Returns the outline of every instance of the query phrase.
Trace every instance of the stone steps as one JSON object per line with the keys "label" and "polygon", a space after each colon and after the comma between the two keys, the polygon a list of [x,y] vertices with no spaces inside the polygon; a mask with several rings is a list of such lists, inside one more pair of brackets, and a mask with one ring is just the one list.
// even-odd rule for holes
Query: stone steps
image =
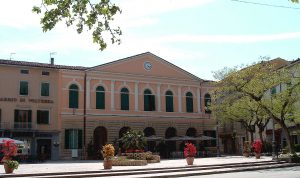
{"label": "stone steps", "polygon": [[180,177],[196,175],[221,174],[221,173],[236,172],[256,170],[264,169],[268,169],[282,167],[287,167],[299,165],[299,164],[288,163],[283,161],[279,162],[271,161],[262,161],[260,162],[237,163],[229,164],[200,165],[169,167],[160,168],[136,169],[135,168],[126,170],[109,170],[89,171],[67,172],[47,173],[27,174],[23,174],[5,175],[5,177],[26,177],[49,178],[58,178],[56,177],[64,178],[68,178],[73,177],[71,178],[82,177],[115,177],[113,178],[122,177]]}

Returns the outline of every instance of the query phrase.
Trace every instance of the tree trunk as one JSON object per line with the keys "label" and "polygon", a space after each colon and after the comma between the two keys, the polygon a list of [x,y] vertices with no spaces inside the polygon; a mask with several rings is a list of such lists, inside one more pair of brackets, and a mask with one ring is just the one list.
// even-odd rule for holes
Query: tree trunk
{"label": "tree trunk", "polygon": [[250,131],[246,130],[246,141],[249,141],[249,132]]}
{"label": "tree trunk", "polygon": [[259,132],[259,136],[262,143],[263,143],[263,139],[262,132],[263,132],[260,128]]}
{"label": "tree trunk", "polygon": [[287,126],[284,124],[280,124],[282,128],[285,135],[286,140],[288,147],[288,151],[291,153],[295,153],[294,147],[294,143],[291,141],[291,137]]}
{"label": "tree trunk", "polygon": [[251,141],[250,139],[251,143],[252,143],[254,139],[253,137],[253,133],[254,132],[250,131],[250,137]]}

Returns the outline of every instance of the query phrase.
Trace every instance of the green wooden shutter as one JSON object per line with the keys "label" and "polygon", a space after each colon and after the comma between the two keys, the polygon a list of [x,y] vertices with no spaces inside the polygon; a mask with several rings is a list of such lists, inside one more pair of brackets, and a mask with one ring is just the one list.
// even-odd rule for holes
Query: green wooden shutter
{"label": "green wooden shutter", "polygon": [[65,129],[65,149],[69,149],[69,144],[70,146],[69,139],[70,129]]}
{"label": "green wooden shutter", "polygon": [[193,112],[193,98],[187,97],[186,100],[186,104],[187,112]]}
{"label": "green wooden shutter", "polygon": [[129,95],[126,93],[122,93],[121,96],[121,110],[129,110]]}
{"label": "green wooden shutter", "polygon": [[19,90],[20,95],[28,95],[28,82],[26,81],[20,81],[20,92]]}
{"label": "green wooden shutter", "polygon": [[149,101],[150,103],[149,95],[144,95],[144,111],[150,111],[150,104]]}
{"label": "green wooden shutter", "polygon": [[152,108],[151,106],[151,111],[155,111],[155,95],[151,95],[151,102]]}
{"label": "green wooden shutter", "polygon": [[82,149],[82,139],[83,141],[82,131],[80,128],[78,131],[78,149]]}
{"label": "green wooden shutter", "polygon": [[75,90],[70,90],[69,93],[69,108],[78,108],[78,92],[77,90],[73,91]]}
{"label": "green wooden shutter", "polygon": [[41,83],[41,96],[49,96],[49,83]]}
{"label": "green wooden shutter", "polygon": [[166,96],[166,112],[173,112],[174,111],[173,106],[173,96]]}
{"label": "green wooden shutter", "polygon": [[105,109],[105,93],[103,92],[96,92],[96,109]]}

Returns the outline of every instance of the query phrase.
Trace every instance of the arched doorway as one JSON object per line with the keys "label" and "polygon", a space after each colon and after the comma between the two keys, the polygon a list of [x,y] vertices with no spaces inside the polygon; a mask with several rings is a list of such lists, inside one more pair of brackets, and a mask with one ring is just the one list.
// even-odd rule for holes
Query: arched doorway
{"label": "arched doorway", "polygon": [[107,129],[104,127],[101,126],[97,127],[94,131],[94,137],[93,135],[94,143],[94,148],[95,158],[100,157],[100,159],[103,159],[103,157],[101,153],[99,155],[99,150],[103,148],[101,147],[104,146],[107,142]]}
{"label": "arched doorway", "polygon": [[[166,153],[167,151],[166,157],[168,158],[170,157],[170,153],[176,151],[176,141],[166,141],[167,148]],[[177,136],[177,131],[174,127],[170,127],[166,130],[165,137],[166,139]]]}
{"label": "arched doorway", "polygon": [[[148,151],[155,152],[156,142],[154,141],[147,141],[146,151]],[[149,137],[150,136],[155,135],[155,131],[154,128],[150,127],[146,127],[148,128],[145,128],[143,132],[144,132],[145,137]]]}
{"label": "arched doorway", "polygon": [[[128,127],[122,127],[119,132],[119,139],[132,128]],[[121,149],[122,154],[125,150],[123,147],[122,143],[120,141],[119,144],[119,149]]]}
{"label": "arched doorway", "polygon": [[[186,136],[192,137],[196,137],[197,135],[197,130],[195,128],[191,127],[189,128],[188,128],[186,132]],[[190,140],[187,142],[194,143],[192,144],[196,145],[196,141],[194,140]],[[183,146],[184,148],[184,145]]]}

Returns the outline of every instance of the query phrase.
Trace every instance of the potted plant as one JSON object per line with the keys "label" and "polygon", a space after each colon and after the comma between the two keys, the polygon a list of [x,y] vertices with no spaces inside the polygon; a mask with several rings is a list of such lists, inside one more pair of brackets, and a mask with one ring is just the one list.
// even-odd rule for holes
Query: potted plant
{"label": "potted plant", "polygon": [[103,156],[104,159],[103,164],[104,165],[104,169],[111,169],[112,167],[112,159],[115,153],[115,150],[112,144],[108,144],[104,145],[101,152]]}
{"label": "potted plant", "polygon": [[245,141],[243,147],[243,156],[247,157],[251,156],[250,155],[251,150],[250,143],[249,141]]}
{"label": "potted plant", "polygon": [[133,152],[137,151],[140,152],[144,152],[144,148],[146,144],[146,141],[143,133],[140,131],[129,130],[128,132],[124,134],[122,138],[120,139],[122,143],[124,148],[125,148],[126,152]]}
{"label": "potted plant", "polygon": [[3,161],[5,172],[7,173],[11,173],[15,170],[13,169],[17,169],[19,165],[18,161],[12,160],[12,157],[17,155],[17,148],[18,148],[16,144],[15,144],[13,140],[5,140],[4,139],[3,144],[1,144],[2,147],[1,152],[3,153],[3,157],[1,161],[2,163]]}
{"label": "potted plant", "polygon": [[196,147],[195,148],[194,144],[190,143],[186,143],[185,146],[184,151],[184,155],[186,159],[188,165],[193,165],[194,158],[197,152]]}
{"label": "potted plant", "polygon": [[259,159],[261,155],[262,146],[262,142],[259,140],[255,140],[252,145],[253,148],[255,153],[256,158]]}

